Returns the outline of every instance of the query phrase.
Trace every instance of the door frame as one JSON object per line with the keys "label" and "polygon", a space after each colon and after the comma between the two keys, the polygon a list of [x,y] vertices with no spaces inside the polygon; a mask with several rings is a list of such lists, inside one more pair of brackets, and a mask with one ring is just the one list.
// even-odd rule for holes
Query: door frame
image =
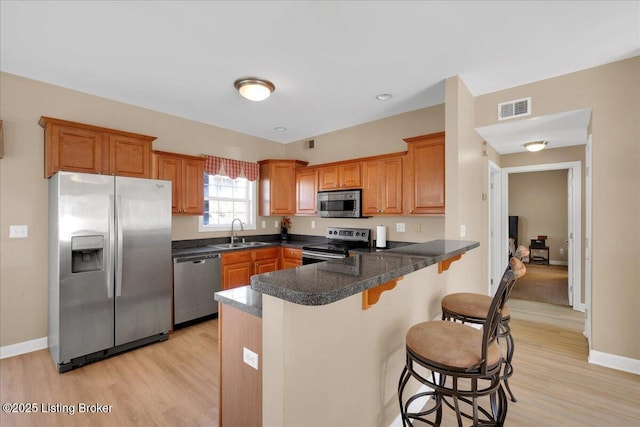
{"label": "door frame", "polygon": [[575,310],[585,312],[585,306],[589,307],[590,301],[581,302],[582,296],[581,282],[582,262],[582,248],[583,244],[582,235],[582,196],[581,192],[582,182],[582,161],[577,161],[543,164],[502,168],[501,185],[502,189],[501,206],[501,220],[502,232],[500,236],[501,253],[508,253],[508,212],[509,174],[516,173],[535,172],[568,169],[572,170],[574,182],[573,188],[573,203],[568,208],[568,213],[572,216],[573,230],[567,230],[569,236],[573,237],[573,251],[568,255],[569,271],[574,273],[573,277],[569,277],[569,286],[573,286],[573,301],[569,301]]}
{"label": "door frame", "polygon": [[501,244],[503,240],[502,231],[503,233],[501,208],[502,188],[501,168],[489,159],[488,166],[488,171],[489,181],[488,185],[489,193],[489,209],[488,240],[490,243],[489,251],[488,282],[488,293],[493,297],[500,281],[503,271],[507,264],[504,260],[508,260],[508,248],[506,253],[503,252],[503,248]]}

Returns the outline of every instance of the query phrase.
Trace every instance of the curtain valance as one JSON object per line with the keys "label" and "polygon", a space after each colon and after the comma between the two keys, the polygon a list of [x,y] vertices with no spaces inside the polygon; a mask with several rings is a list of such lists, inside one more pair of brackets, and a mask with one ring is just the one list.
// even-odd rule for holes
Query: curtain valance
{"label": "curtain valance", "polygon": [[213,175],[217,174],[227,176],[232,179],[236,178],[243,175],[250,181],[257,181],[259,174],[259,166],[257,163],[241,161],[213,156],[205,155],[205,173]]}

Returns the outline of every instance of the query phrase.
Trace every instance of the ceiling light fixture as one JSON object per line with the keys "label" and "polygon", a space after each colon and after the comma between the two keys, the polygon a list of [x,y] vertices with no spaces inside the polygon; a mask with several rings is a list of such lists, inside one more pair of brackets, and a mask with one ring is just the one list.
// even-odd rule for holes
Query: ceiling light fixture
{"label": "ceiling light fixture", "polygon": [[532,152],[536,152],[541,150],[544,149],[547,144],[547,141],[541,141],[535,141],[524,144],[524,146],[528,151]]}
{"label": "ceiling light fixture", "polygon": [[278,132],[284,132],[288,129],[285,127],[277,126],[279,127],[274,127],[274,130]]}
{"label": "ceiling light fixture", "polygon": [[234,82],[234,86],[244,98],[254,101],[261,101],[269,97],[275,90],[275,85],[269,81],[251,77],[253,78],[245,78],[239,79]]}
{"label": "ceiling light fixture", "polygon": [[380,101],[385,101],[390,99],[394,96],[392,94],[384,93],[385,94],[380,94],[376,96],[376,99]]}

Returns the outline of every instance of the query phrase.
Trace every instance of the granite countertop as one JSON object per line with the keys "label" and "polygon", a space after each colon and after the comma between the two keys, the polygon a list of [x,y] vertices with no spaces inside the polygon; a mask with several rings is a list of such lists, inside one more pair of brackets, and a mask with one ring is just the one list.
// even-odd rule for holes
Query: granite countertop
{"label": "granite countertop", "polygon": [[251,277],[251,288],[256,291],[291,302],[303,305],[325,305],[348,297],[410,273],[463,253],[479,246],[479,242],[452,240],[437,240],[428,242],[407,245],[383,251],[358,253],[347,258],[306,265],[295,268],[256,275]]}
{"label": "granite countertop", "polygon": [[258,317],[262,317],[262,293],[253,290],[249,285],[217,292],[214,294],[214,298],[221,303],[231,306]]}

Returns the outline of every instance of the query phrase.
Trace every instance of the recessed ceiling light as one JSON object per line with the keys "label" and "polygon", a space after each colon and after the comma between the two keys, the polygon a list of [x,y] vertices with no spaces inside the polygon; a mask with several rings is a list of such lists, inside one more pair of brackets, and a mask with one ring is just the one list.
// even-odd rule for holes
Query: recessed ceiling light
{"label": "recessed ceiling light", "polygon": [[286,127],[282,127],[278,126],[280,127],[274,127],[274,130],[278,132],[283,132],[287,131],[287,128]]}
{"label": "recessed ceiling light", "polygon": [[376,96],[376,99],[380,101],[385,101],[390,99],[394,96],[392,94],[384,93],[385,94],[380,94]]}
{"label": "recessed ceiling light", "polygon": [[535,141],[524,144],[524,146],[528,151],[532,152],[536,152],[541,150],[544,149],[547,144],[547,141]]}
{"label": "recessed ceiling light", "polygon": [[239,79],[234,82],[234,86],[244,98],[254,101],[261,101],[269,97],[274,90],[275,92],[275,85],[269,81],[251,77],[253,78],[245,78]]}

